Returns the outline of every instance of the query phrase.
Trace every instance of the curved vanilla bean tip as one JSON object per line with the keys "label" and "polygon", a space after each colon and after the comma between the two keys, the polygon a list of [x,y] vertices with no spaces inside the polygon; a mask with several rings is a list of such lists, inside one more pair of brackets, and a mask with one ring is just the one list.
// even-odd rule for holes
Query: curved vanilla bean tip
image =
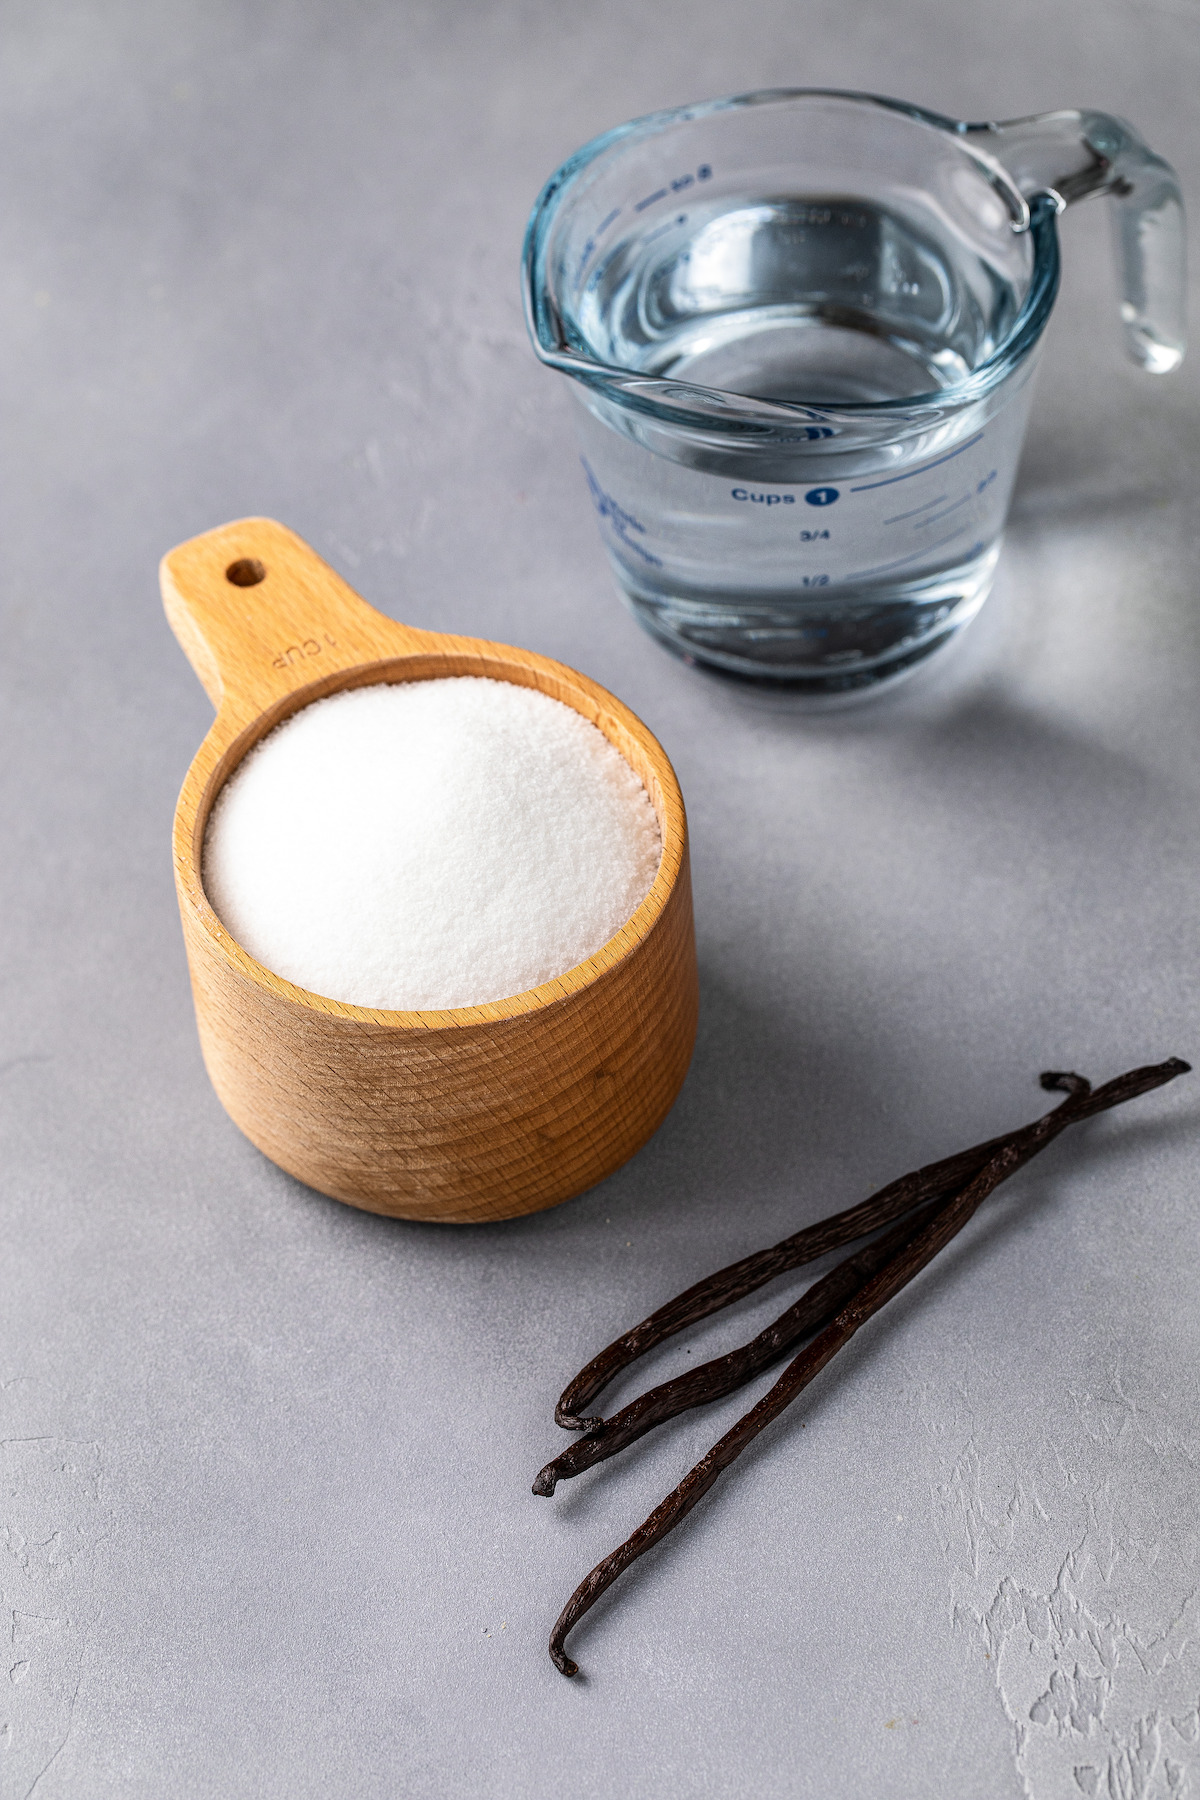
{"label": "curved vanilla bean tip", "polygon": [[1071,1071],[1043,1071],[1039,1077],[1039,1083],[1045,1091],[1058,1091],[1070,1093],[1086,1093],[1091,1091],[1091,1084],[1084,1078]]}
{"label": "curved vanilla bean tip", "polygon": [[550,1655],[555,1665],[563,1675],[569,1678],[574,1677],[578,1672],[578,1664],[566,1655],[564,1650],[556,1645],[552,1639],[550,1649]]}

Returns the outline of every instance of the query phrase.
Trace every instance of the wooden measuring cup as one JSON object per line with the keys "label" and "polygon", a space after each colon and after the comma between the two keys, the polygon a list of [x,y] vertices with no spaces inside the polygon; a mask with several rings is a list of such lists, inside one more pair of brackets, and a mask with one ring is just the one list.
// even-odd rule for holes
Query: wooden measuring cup
{"label": "wooden measuring cup", "polygon": [[[216,1092],[235,1123],[273,1161],[314,1188],[364,1209],[406,1218],[466,1222],[507,1218],[553,1205],[602,1180],[628,1159],[663,1121],[686,1075],[696,1031],[697,985],[685,814],[675,775],[661,746],[638,719],[604,689],[562,664],[509,646],[411,629],[373,610],[296,535],[272,520],[249,518],[204,534],[168,553],[159,571],[167,617],[218,713],[185,778],[174,820],[174,867],[202,1050]],[[505,1000],[445,1011],[386,1011],[345,1004],[299,988],[260,965],[227,932],[206,898],[201,872],[205,826],[219,789],[244,757],[273,727],[305,705],[344,688],[458,675],[484,676],[532,687],[574,708],[603,732],[642,779],[657,814],[664,851],[652,888],[625,926],[593,956],[556,979]]]}

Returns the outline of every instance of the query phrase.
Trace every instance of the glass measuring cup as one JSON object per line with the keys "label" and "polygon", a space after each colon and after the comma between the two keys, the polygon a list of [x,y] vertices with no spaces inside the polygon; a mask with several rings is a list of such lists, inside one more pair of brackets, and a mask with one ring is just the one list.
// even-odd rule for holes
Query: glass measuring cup
{"label": "glass measuring cup", "polygon": [[691,660],[824,694],[868,687],[912,667],[973,617],[989,592],[1022,440],[1038,344],[1055,297],[1060,269],[1055,217],[1067,204],[1096,192],[1111,195],[1126,349],[1144,369],[1164,374],[1184,355],[1184,219],[1177,178],[1124,121],[1096,112],[1065,111],[1001,123],[964,124],[889,98],[824,90],[776,90],[661,112],[612,130],[581,149],[550,178],[534,206],[523,247],[526,315],[537,356],[575,379],[584,473],[617,580],[635,614],[654,635]]}

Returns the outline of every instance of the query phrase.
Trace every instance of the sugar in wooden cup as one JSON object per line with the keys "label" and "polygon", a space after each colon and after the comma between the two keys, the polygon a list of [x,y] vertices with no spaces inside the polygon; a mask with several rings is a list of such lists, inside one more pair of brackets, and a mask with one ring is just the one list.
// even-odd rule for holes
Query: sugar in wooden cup
{"label": "sugar in wooden cup", "polygon": [[[629,710],[584,675],[532,653],[479,640],[413,630],[374,611],[296,535],[274,521],[252,518],[206,533],[167,554],[160,573],[168,618],[218,713],[184,781],[173,830],[176,882],[204,1059],[221,1103],[250,1140],[280,1166],[322,1192],[380,1214],[454,1222],[495,1220],[551,1206],[597,1183],[627,1160],[663,1121],[686,1075],[696,1028],[697,985],[685,814],[674,771],[660,745]],[[340,1002],[296,986],[257,962],[223,925],[203,889],[205,827],[218,794],[245,757],[279,724],[310,703],[350,688],[464,675],[508,682],[558,699],[600,729],[643,783],[658,821],[663,853],[649,892],[609,942],[566,972],[512,997],[439,1011],[391,1011]]]}

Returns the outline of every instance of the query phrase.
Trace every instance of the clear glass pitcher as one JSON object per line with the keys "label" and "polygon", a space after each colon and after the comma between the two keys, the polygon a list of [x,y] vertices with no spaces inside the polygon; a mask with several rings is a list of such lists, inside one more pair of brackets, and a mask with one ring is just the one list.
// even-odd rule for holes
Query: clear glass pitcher
{"label": "clear glass pitcher", "polygon": [[537,355],[575,380],[584,472],[618,582],[637,616],[654,635],[691,660],[821,693],[866,689],[920,661],[976,614],[990,588],[1022,439],[1037,348],[1058,287],[1057,213],[1087,194],[1111,195],[1126,348],[1153,373],[1172,371],[1184,355],[1184,220],[1177,178],[1125,122],[1096,112],[1067,111],[1001,123],[961,123],[891,99],[825,90],[781,90],[744,95],[653,115],[611,131],[577,152],[547,183],[532,212],[523,252],[527,319]]}

